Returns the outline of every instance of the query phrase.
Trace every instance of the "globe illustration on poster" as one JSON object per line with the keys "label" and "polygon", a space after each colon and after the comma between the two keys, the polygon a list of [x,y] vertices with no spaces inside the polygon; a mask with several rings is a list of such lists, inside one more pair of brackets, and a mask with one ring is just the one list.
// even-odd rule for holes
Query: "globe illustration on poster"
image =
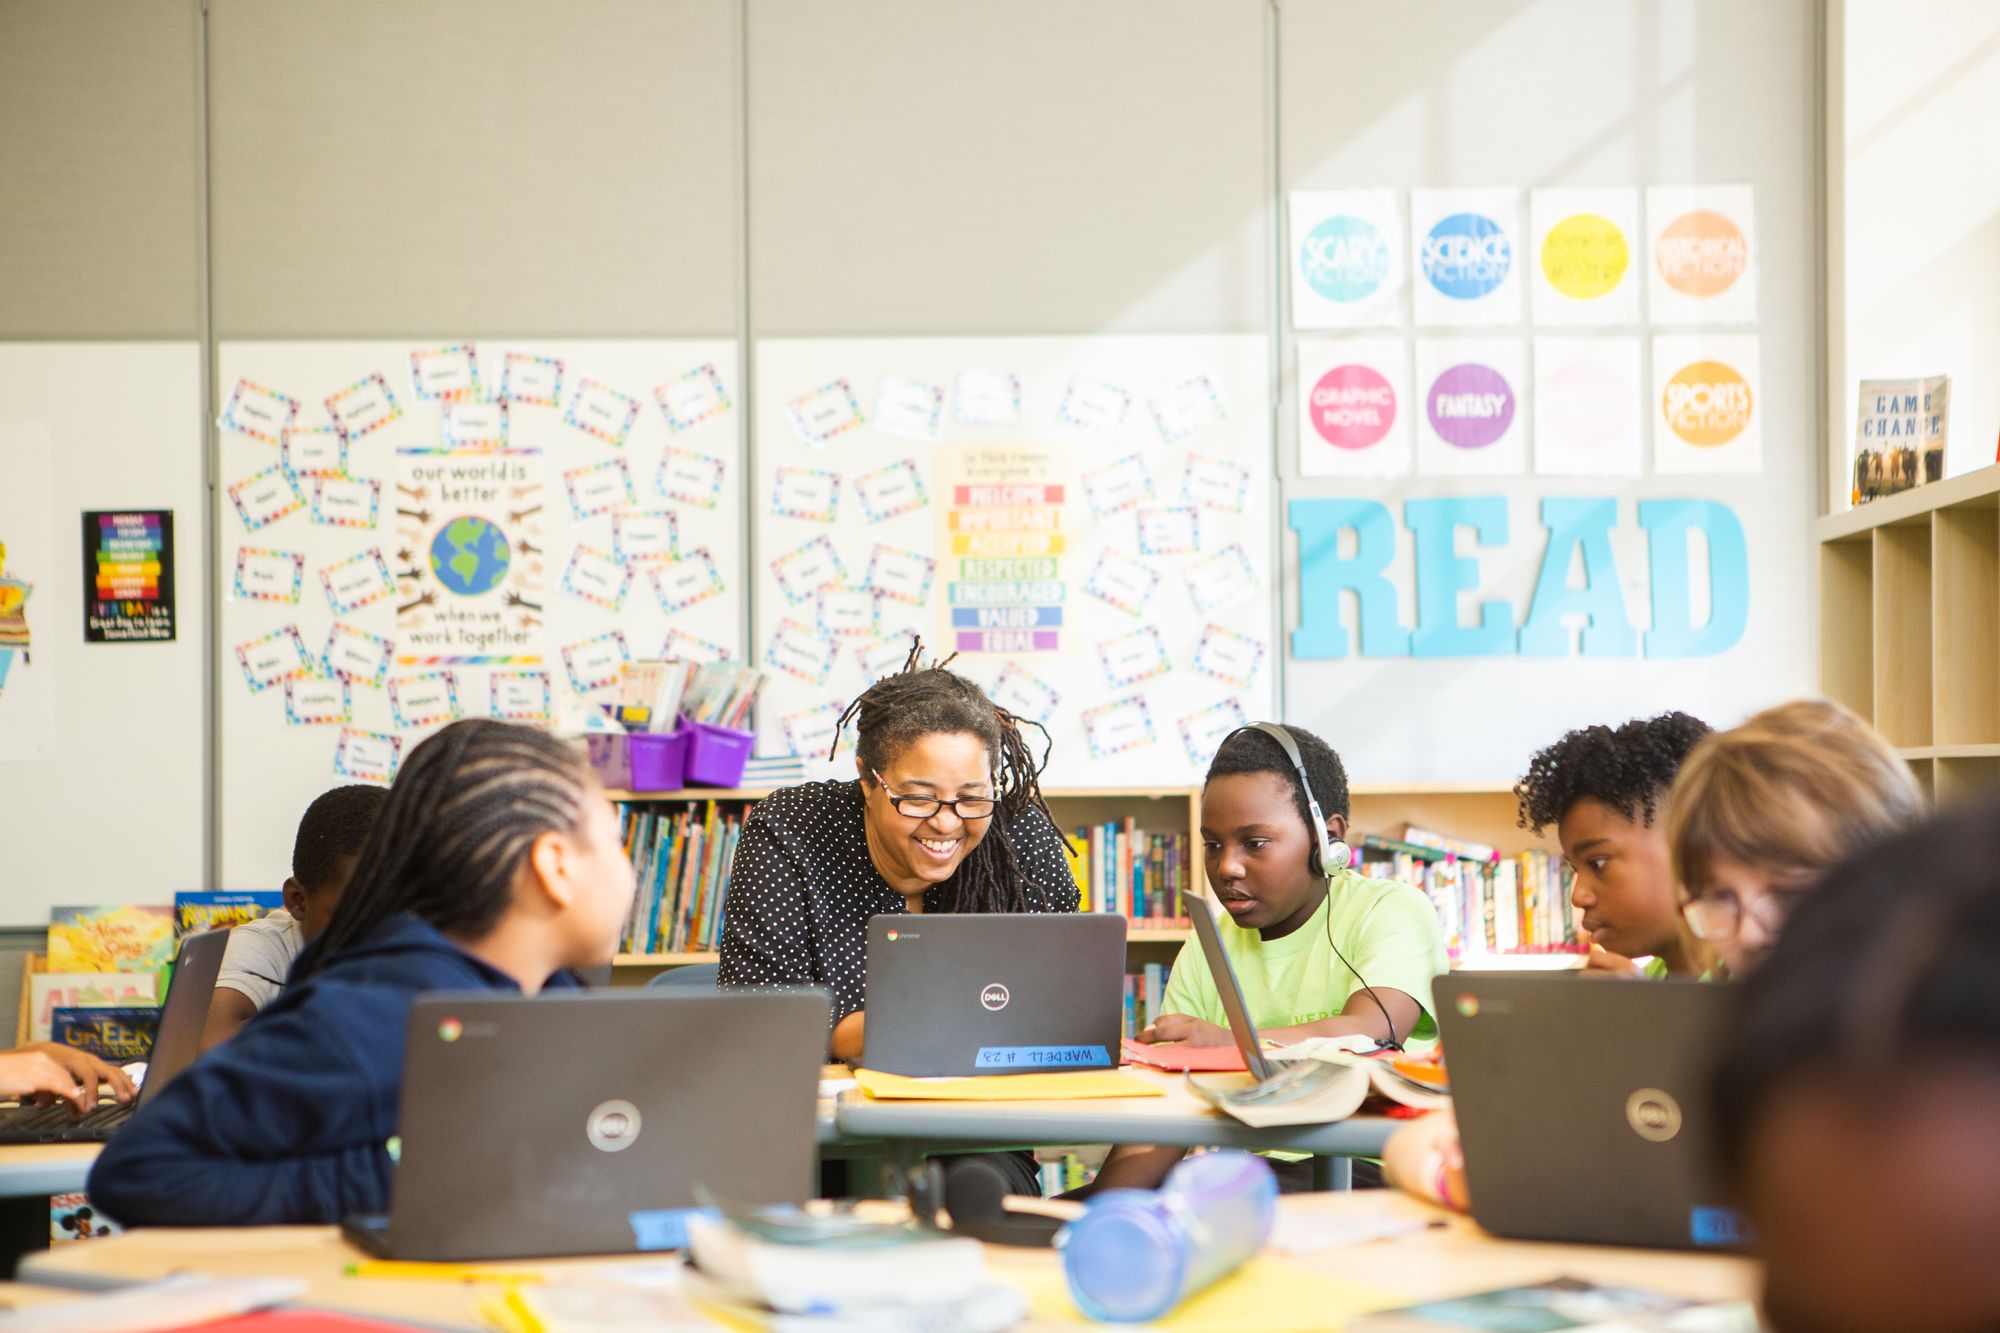
{"label": "globe illustration on poster", "polygon": [[462,597],[482,596],[499,586],[506,577],[511,563],[511,551],[507,537],[499,526],[487,518],[469,515],[454,518],[440,528],[430,544],[429,562],[432,573],[447,591]]}

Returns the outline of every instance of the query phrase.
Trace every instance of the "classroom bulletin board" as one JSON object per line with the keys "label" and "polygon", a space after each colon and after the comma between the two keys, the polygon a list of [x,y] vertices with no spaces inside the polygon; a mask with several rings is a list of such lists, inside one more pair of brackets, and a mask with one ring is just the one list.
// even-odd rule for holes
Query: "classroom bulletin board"
{"label": "classroom bulletin board", "polygon": [[216,517],[221,598],[220,882],[250,883],[284,861],[299,812],[323,789],[345,782],[388,783],[415,743],[456,718],[482,715],[575,729],[593,704],[611,698],[624,662],[642,657],[740,657],[743,574],[736,344],[729,341],[600,342],[414,339],[376,342],[221,344],[218,354],[220,466]]}
{"label": "classroom bulletin board", "polygon": [[759,752],[807,755],[817,773],[852,776],[852,752],[826,763],[839,713],[873,680],[900,667],[916,634],[928,659],[949,656],[1007,709],[1046,728],[1054,749],[1046,781],[1066,788],[1155,786],[1194,783],[1228,730],[1274,713],[1278,666],[1272,578],[1269,365],[1264,337],[1262,336],[767,340],[758,346],[755,486],[755,657],[771,673],[759,709]]}

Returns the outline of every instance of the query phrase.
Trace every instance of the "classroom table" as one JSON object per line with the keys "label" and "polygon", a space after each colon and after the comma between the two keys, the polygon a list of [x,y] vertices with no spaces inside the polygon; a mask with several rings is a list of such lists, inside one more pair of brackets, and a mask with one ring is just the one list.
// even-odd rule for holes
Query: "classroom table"
{"label": "classroom table", "polygon": [[[1128,1065],[1124,1073],[1159,1088],[1163,1096],[1062,1101],[916,1101],[871,1099],[856,1090],[842,1093],[836,1109],[836,1124],[843,1135],[880,1139],[890,1160],[906,1167],[917,1157],[935,1150],[1075,1144],[1133,1143],[1293,1151],[1313,1154],[1320,1188],[1345,1188],[1349,1181],[1349,1158],[1379,1156],[1389,1134],[1402,1122],[1379,1116],[1360,1116],[1321,1125],[1253,1129],[1215,1109],[1186,1087],[1181,1074]],[[1251,1084],[1251,1075],[1205,1075],[1205,1079]]]}
{"label": "classroom table", "polygon": [[[1697,1300],[1747,1299],[1754,1295],[1756,1271],[1750,1260],[1730,1256],[1502,1241],[1489,1237],[1469,1221],[1398,1194],[1374,1192],[1287,1196],[1279,1205],[1285,1213],[1331,1212],[1445,1221],[1439,1229],[1284,1260],[1304,1269],[1386,1290],[1399,1300],[1419,1301],[1566,1276],[1637,1286]],[[108,1289],[190,1271],[212,1276],[292,1276],[308,1283],[302,1303],[359,1315],[408,1320],[450,1330],[484,1330],[477,1305],[494,1290],[490,1285],[348,1277],[346,1267],[364,1257],[329,1227],[281,1227],[237,1230],[145,1230],[60,1248],[27,1259],[18,1275],[22,1281],[78,1289]],[[1058,1270],[1054,1251],[988,1249],[991,1270],[1000,1280],[1048,1285]],[[510,1265],[555,1281],[582,1280],[590,1268],[661,1262],[657,1256],[621,1259],[577,1259]],[[1043,1330],[1065,1326],[1031,1319],[1023,1328]]]}
{"label": "classroom table", "polygon": [[0,1145],[0,1200],[26,1198],[81,1191],[91,1166],[102,1149],[101,1143],[52,1143],[38,1144]]}

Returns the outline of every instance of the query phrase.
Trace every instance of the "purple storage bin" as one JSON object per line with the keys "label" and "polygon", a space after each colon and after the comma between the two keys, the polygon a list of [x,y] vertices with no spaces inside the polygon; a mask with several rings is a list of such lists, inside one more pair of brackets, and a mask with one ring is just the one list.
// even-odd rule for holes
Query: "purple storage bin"
{"label": "purple storage bin", "polygon": [[590,767],[600,783],[608,790],[630,790],[632,786],[632,758],[626,734],[591,733],[585,736],[586,750]]}
{"label": "purple storage bin", "polygon": [[685,785],[690,736],[685,729],[670,733],[635,733],[624,738],[630,758],[630,790],[645,792],[677,790]]}
{"label": "purple storage bin", "polygon": [[752,752],[756,733],[695,722],[682,717],[680,733],[689,736],[685,766],[685,778],[688,786],[736,787],[740,784],[745,765]]}

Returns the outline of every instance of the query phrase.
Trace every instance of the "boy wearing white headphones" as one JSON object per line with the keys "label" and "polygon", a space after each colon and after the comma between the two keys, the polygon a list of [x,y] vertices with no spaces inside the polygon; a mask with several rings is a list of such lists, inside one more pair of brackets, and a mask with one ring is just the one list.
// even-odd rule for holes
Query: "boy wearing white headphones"
{"label": "boy wearing white headphones", "polygon": [[[1282,1042],[1321,1036],[1363,1035],[1411,1051],[1428,1050],[1438,1033],[1426,1003],[1432,979],[1449,968],[1440,926],[1430,900],[1413,885],[1364,877],[1349,867],[1347,779],[1341,761],[1326,743],[1305,730],[1261,723],[1230,734],[1211,762],[1202,793],[1201,832],[1207,881],[1227,917],[1216,923],[1259,1035]],[[1198,942],[1189,940],[1173,964],[1160,1016],[1141,1034],[1144,1041],[1220,1047],[1234,1044],[1216,987]],[[1176,1149],[1125,1144],[1113,1150],[1096,1187],[1155,1187],[1182,1153]]]}

